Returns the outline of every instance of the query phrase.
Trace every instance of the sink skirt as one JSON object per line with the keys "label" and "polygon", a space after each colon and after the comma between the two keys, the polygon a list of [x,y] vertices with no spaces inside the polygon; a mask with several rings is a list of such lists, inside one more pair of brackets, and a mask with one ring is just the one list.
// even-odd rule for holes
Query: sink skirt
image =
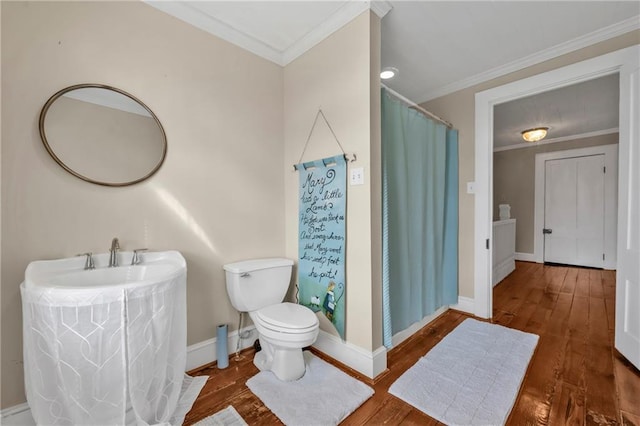
{"label": "sink skirt", "polygon": [[71,288],[21,287],[23,314],[23,337],[25,384],[28,404],[37,423],[49,425],[101,425],[128,424],[144,425],[167,424],[176,409],[186,366],[186,272],[168,280],[135,287]]}

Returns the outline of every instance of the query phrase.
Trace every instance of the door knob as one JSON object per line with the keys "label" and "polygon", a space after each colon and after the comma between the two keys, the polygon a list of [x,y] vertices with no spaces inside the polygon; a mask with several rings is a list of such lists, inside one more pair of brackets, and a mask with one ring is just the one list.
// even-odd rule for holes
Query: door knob
{"label": "door knob", "polygon": [[552,229],[545,228],[542,230],[543,234],[550,234],[552,233]]}

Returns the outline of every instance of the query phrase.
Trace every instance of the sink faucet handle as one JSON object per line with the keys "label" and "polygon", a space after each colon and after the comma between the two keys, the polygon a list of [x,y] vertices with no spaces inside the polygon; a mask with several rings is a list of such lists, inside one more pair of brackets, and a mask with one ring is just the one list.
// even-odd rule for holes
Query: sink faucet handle
{"label": "sink faucet handle", "polygon": [[91,251],[86,253],[79,254],[76,256],[86,256],[85,264],[84,269],[86,270],[90,270],[95,269],[95,266]]}
{"label": "sink faucet handle", "polygon": [[140,252],[149,250],[146,248],[140,248],[138,249],[134,249],[133,251],[133,255],[131,263],[131,265],[139,265],[141,262],[142,261],[140,256],[139,255]]}

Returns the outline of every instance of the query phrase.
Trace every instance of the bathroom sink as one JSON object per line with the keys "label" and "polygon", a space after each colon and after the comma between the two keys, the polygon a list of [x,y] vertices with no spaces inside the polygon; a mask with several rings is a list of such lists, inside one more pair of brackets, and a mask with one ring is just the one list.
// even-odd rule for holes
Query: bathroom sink
{"label": "bathroom sink", "polygon": [[124,251],[117,254],[120,267],[108,267],[109,253],[94,254],[95,269],[84,270],[85,256],[50,260],[33,261],[29,264],[25,272],[25,288],[56,288],[61,289],[96,288],[118,286],[133,287],[155,283],[169,279],[186,272],[186,261],[178,251],[148,252],[138,255],[143,259],[139,265],[130,265],[134,253]]}
{"label": "bathroom sink", "polygon": [[[23,351],[26,397],[36,424],[102,425],[167,424],[178,405],[186,366],[186,261],[178,251],[138,253],[139,263],[132,265],[133,252],[98,253],[93,257],[95,268],[85,270],[85,263],[90,265],[85,256],[31,262],[26,268],[24,281],[21,285],[23,324]],[[116,266],[108,267],[114,260],[117,256]]]}

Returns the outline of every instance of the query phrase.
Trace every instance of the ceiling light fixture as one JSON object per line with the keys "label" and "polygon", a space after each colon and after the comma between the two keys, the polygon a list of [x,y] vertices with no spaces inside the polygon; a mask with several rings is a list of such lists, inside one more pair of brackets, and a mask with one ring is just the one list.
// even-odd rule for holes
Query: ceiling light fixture
{"label": "ceiling light fixture", "polygon": [[393,67],[387,67],[383,68],[380,74],[380,78],[384,80],[390,79],[394,77],[398,74],[398,69]]}
{"label": "ceiling light fixture", "polygon": [[521,133],[524,140],[528,142],[536,142],[541,140],[545,138],[549,129],[548,127],[537,127],[539,128],[534,128],[522,131]]}

